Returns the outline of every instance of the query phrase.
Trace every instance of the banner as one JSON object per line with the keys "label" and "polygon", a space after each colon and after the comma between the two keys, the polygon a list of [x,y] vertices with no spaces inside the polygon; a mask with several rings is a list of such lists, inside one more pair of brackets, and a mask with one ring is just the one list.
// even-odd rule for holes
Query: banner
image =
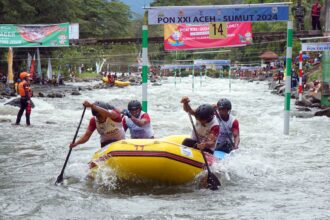
{"label": "banner", "polygon": [[151,7],[148,11],[148,20],[149,24],[176,24],[199,23],[222,22],[265,22],[284,21],[288,21],[289,17],[289,6],[284,4],[251,4],[249,5],[226,5],[204,6],[185,6],[187,7],[181,6]]}
{"label": "banner", "polygon": [[0,47],[6,47],[4,48],[11,47],[60,47],[69,46],[69,23],[64,23],[60,24],[35,25],[24,25],[4,24],[0,24]]}
{"label": "banner", "polygon": [[[225,23],[227,32],[225,38],[214,39],[214,38],[211,39],[209,34],[210,30],[210,25],[199,25],[177,24],[172,24],[164,25],[164,46],[165,50],[187,50],[209,48],[229,47],[238,46],[244,46],[252,43],[252,26],[251,22],[243,23]],[[213,28],[211,25],[211,33]]]}
{"label": "banner", "polygon": [[330,51],[330,42],[321,42],[319,43],[302,43],[302,51]]}

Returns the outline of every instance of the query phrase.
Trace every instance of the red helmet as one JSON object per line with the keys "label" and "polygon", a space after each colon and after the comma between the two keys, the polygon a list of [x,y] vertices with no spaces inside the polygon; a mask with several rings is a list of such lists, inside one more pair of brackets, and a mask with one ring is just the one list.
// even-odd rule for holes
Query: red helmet
{"label": "red helmet", "polygon": [[21,72],[20,75],[20,79],[23,80],[25,78],[30,76],[31,75],[26,72]]}

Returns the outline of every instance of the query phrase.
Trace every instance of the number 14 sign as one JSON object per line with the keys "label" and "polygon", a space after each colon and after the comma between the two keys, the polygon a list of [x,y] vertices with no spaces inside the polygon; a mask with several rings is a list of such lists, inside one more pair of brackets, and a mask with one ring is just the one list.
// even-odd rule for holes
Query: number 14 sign
{"label": "number 14 sign", "polygon": [[227,23],[223,22],[211,22],[213,23],[209,23],[209,38],[212,39],[222,39],[227,37]]}

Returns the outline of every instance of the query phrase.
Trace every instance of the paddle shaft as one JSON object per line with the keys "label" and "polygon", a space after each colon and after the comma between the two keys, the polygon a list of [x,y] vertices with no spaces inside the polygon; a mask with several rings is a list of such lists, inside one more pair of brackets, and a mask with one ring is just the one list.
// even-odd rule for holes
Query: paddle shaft
{"label": "paddle shaft", "polygon": [[[197,143],[201,143],[200,142],[197,131],[196,130],[192,117],[190,113],[188,113],[190,120],[191,123],[196,137]],[[205,155],[203,150],[200,150],[202,155],[205,162],[206,167],[209,175],[211,174],[211,172],[206,159]]]}
{"label": "paddle shaft", "polygon": [[226,125],[226,123],[225,125],[221,117],[217,111],[218,110],[214,110],[216,116],[219,120],[221,124],[222,122],[222,124],[226,131],[228,137],[233,149],[235,148],[235,146],[230,136],[229,135],[228,129]]}
{"label": "paddle shaft", "polygon": [[[57,179],[56,183],[58,183],[62,182],[63,178],[64,171],[66,167],[68,161],[71,154],[72,148],[70,148],[68,153],[64,164],[60,174]],[[84,109],[78,126],[72,142],[73,143],[75,142],[76,138],[82,122],[86,109],[86,107],[84,107]]]}

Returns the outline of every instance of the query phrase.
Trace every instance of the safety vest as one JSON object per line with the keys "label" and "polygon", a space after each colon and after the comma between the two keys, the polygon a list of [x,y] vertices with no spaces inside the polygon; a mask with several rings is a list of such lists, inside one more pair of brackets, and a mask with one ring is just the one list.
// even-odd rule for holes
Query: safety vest
{"label": "safety vest", "polygon": [[97,120],[95,116],[96,128],[97,130],[100,135],[101,143],[103,143],[110,140],[120,140],[125,139],[125,133],[121,122],[117,122],[113,121],[110,117],[107,117],[106,121],[102,123]]}
{"label": "safety vest", "polygon": [[[18,84],[18,91],[20,96],[23,97],[27,97],[27,95],[29,99],[31,96],[32,91],[30,87],[30,86],[27,81],[24,80]],[[29,94],[26,94],[26,87],[27,89]]]}
{"label": "safety vest", "polygon": [[[126,116],[125,117],[126,124],[129,130],[130,130],[131,138],[134,139],[152,138],[154,135],[153,129],[151,123],[148,124],[140,127],[141,126],[136,125],[131,119]],[[138,118],[140,121],[142,118],[143,114],[146,114],[142,110]]]}
{"label": "safety vest", "polygon": [[[219,124],[218,119],[217,121],[216,117],[212,117],[214,118],[208,123],[204,126],[197,120],[196,121],[196,126],[195,124],[196,131],[198,135],[200,141],[207,140],[208,137],[211,133],[211,128]],[[194,130],[192,132],[192,139],[197,140],[196,137]],[[214,151],[216,146],[215,144],[214,147],[210,148],[210,149]]]}
{"label": "safety vest", "polygon": [[222,121],[223,122],[219,121],[220,127],[220,133],[217,139],[217,145],[219,145],[221,146],[227,143],[230,143],[229,137],[230,137],[232,141],[233,136],[232,129],[233,123],[235,120],[235,118],[231,115],[229,115],[229,119],[226,121],[222,120]]}

